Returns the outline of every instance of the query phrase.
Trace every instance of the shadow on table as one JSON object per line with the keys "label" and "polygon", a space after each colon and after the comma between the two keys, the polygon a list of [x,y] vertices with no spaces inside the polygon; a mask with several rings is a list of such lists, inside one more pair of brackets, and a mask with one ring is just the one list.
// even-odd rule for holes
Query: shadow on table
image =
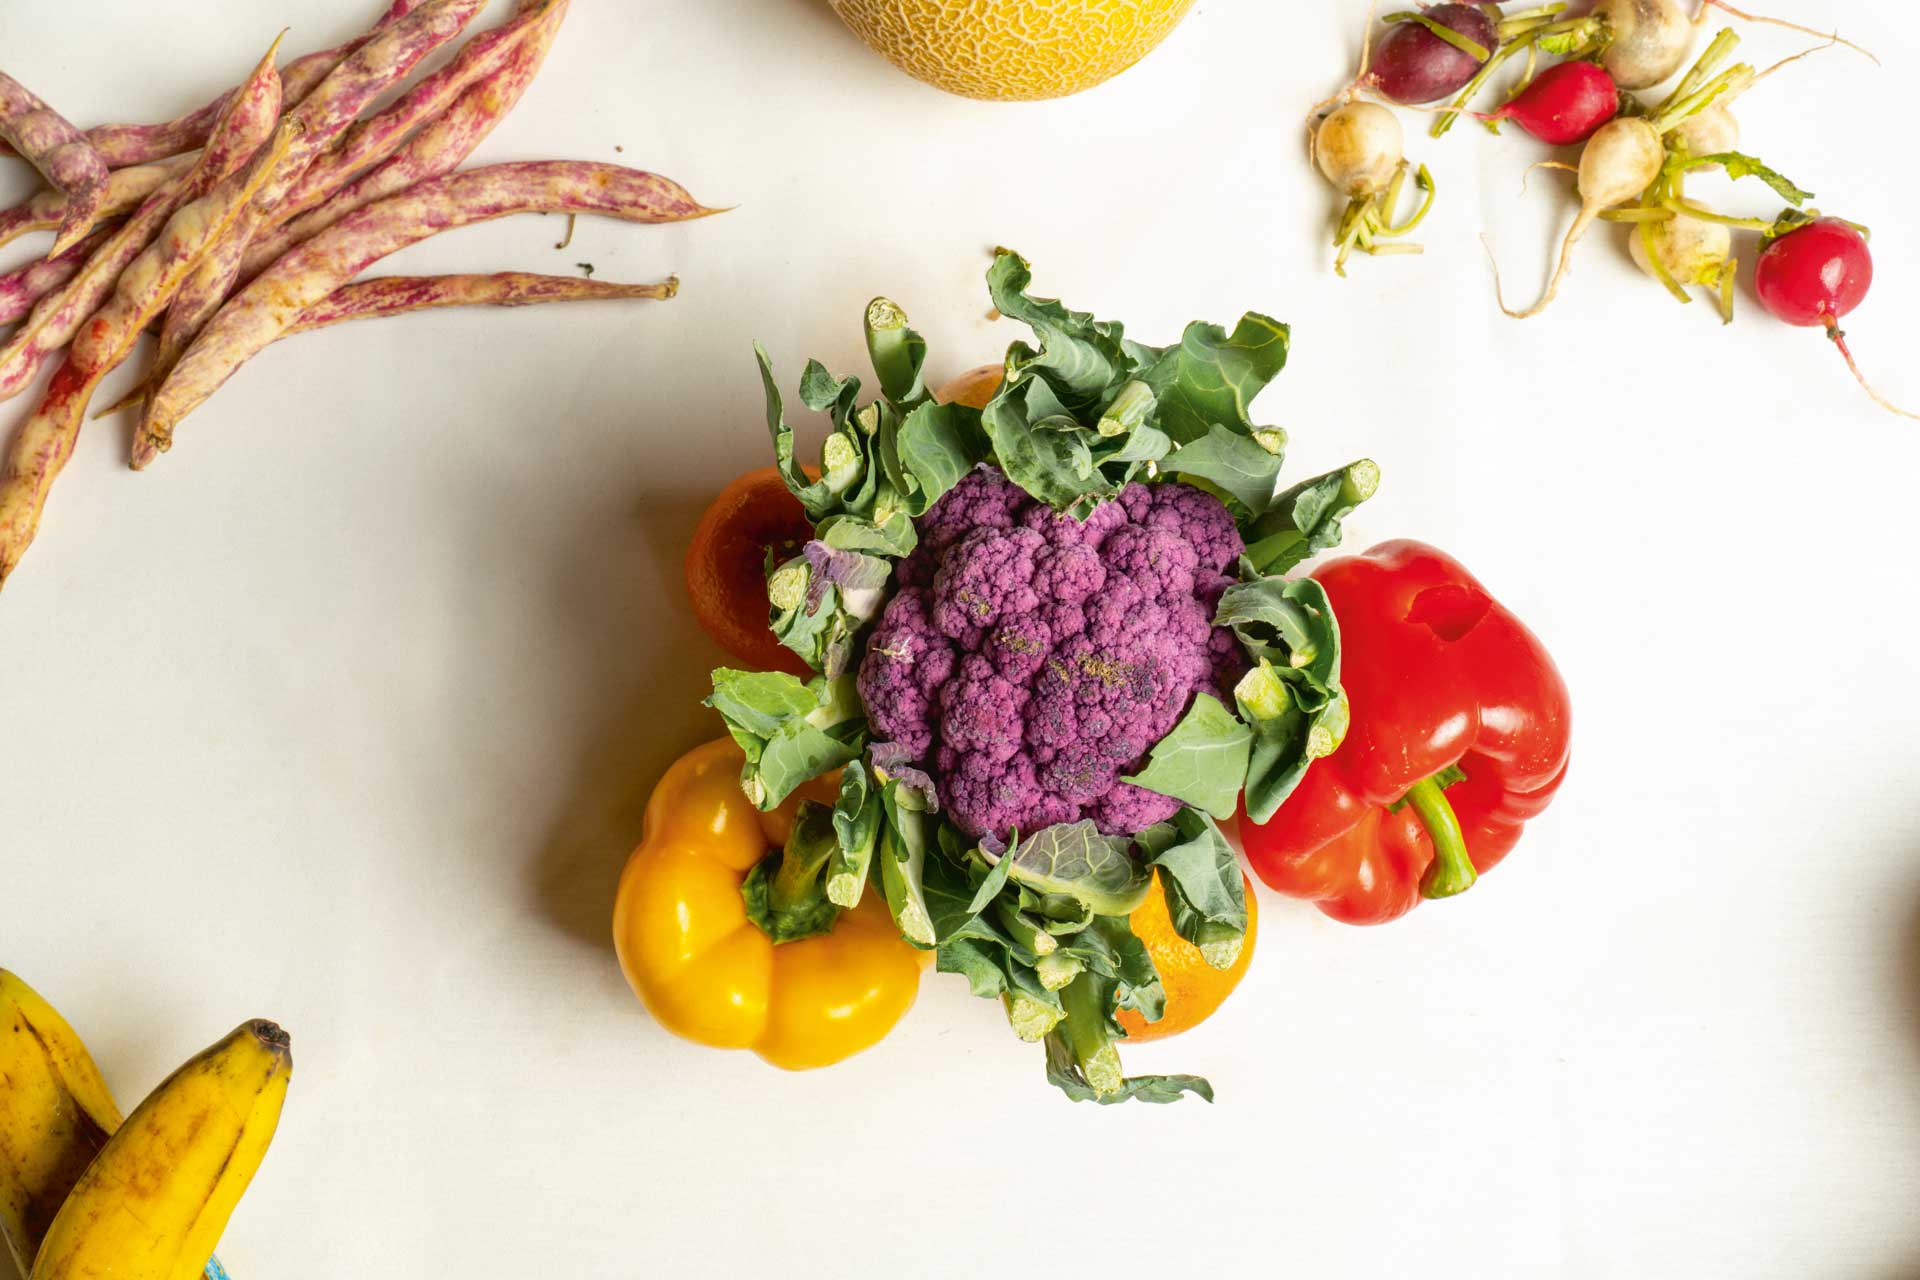
{"label": "shadow on table", "polygon": [[[1910,1066],[1900,1077],[1915,1093],[1920,1093],[1920,895],[1910,905],[1898,952],[1898,970],[1894,1008],[1904,1024],[1912,1054]],[[1912,1242],[1913,1256],[1908,1263],[1874,1280],[1920,1280],[1920,1237]]]}
{"label": "shadow on table", "polygon": [[829,0],[772,0],[772,2],[789,11],[796,9],[804,10],[815,19],[817,26],[834,31],[848,40],[858,39],[833,11]]}
{"label": "shadow on table", "polygon": [[527,886],[535,910],[565,935],[598,948],[609,946],[612,903],[620,871],[640,836],[643,814],[653,783],[676,757],[716,731],[716,724],[702,705],[709,669],[724,659],[697,627],[681,585],[685,544],[711,494],[695,482],[661,477],[662,489],[640,493],[634,514],[653,572],[650,579],[635,565],[607,552],[602,530],[585,530],[560,573],[578,579],[572,597],[593,602],[580,624],[586,637],[576,661],[587,688],[608,691],[597,722],[585,724],[567,797],[527,870]]}

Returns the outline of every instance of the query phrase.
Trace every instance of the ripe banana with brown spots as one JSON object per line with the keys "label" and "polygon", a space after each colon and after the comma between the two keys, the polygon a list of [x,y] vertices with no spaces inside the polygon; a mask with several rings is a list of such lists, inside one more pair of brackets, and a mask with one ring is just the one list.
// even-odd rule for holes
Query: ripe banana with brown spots
{"label": "ripe banana with brown spots", "polygon": [[[58,1011],[18,977],[0,969],[0,1231],[23,1276],[36,1276],[35,1259],[71,1194],[123,1124],[122,1115],[83,1041]],[[208,1258],[179,1274],[189,1279],[228,1280],[217,1259]],[[107,1260],[115,1276],[175,1275],[174,1271],[127,1270],[135,1259],[131,1255]],[[59,1272],[76,1278],[108,1273],[95,1270]],[[227,1216],[222,1211],[213,1230],[216,1237]],[[125,1153],[115,1156],[117,1165],[128,1162]],[[131,1212],[147,1212],[141,1205],[128,1205]]]}

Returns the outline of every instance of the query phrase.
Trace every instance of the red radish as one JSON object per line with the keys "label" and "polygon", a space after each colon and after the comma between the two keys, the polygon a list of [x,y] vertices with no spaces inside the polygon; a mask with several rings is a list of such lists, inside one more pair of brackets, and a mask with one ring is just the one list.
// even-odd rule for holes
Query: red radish
{"label": "red radish", "polygon": [[1619,108],[1619,89],[1611,75],[1601,66],[1587,61],[1566,61],[1551,66],[1502,108],[1481,118],[1493,121],[1511,119],[1530,135],[1551,145],[1567,145],[1584,141],[1617,115]]}
{"label": "red radish", "polygon": [[1494,20],[1477,4],[1448,3],[1421,9],[1420,18],[1453,32],[1485,52],[1478,57],[1444,38],[1419,21],[1405,20],[1393,24],[1378,43],[1370,70],[1358,80],[1394,103],[1408,105],[1428,103],[1454,94],[1467,84],[1500,43]]}
{"label": "red radish", "polygon": [[1863,302],[1873,279],[1872,260],[1865,236],[1856,226],[1838,218],[1819,217],[1772,239],[1758,258],[1754,285],[1760,301],[1767,311],[1787,324],[1803,327],[1823,327],[1864,390],[1882,407],[1908,418],[1920,417],[1890,403],[1866,382],[1851,354],[1838,322]]}

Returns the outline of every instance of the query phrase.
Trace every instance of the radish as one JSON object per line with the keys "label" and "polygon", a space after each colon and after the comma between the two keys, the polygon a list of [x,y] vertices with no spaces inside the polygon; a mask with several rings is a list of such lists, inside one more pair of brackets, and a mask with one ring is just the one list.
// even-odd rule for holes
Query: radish
{"label": "radish", "polygon": [[1803,216],[1790,211],[1777,226],[1789,228],[1772,237],[1757,260],[1755,290],[1765,310],[1784,322],[1799,327],[1822,327],[1863,389],[1883,408],[1909,418],[1920,418],[1886,400],[1867,383],[1849,349],[1838,323],[1864,300],[1873,279],[1872,260],[1863,230],[1839,218]]}
{"label": "radish", "polygon": [[1356,80],[1391,101],[1405,105],[1427,103],[1449,96],[1464,87],[1500,45],[1495,22],[1478,4],[1446,3],[1414,13],[1388,16],[1389,30],[1379,41],[1370,70]]}
{"label": "radish", "polygon": [[1740,141],[1740,128],[1737,120],[1725,102],[1715,102],[1677,125],[1668,136],[1676,148],[1698,157],[1735,151]]}
{"label": "radish", "polygon": [[1681,0],[1597,0],[1591,14],[1606,26],[1605,46],[1601,53],[1602,64],[1621,88],[1631,90],[1646,89],[1668,78],[1681,66],[1692,46],[1696,29]]}
{"label": "radish", "polygon": [[1500,299],[1501,309],[1514,318],[1527,318],[1539,314],[1552,302],[1567,271],[1572,250],[1601,213],[1636,199],[1660,177],[1666,154],[1662,135],[1643,118],[1620,118],[1601,127],[1586,144],[1578,168],[1578,190],[1582,200],[1581,209],[1564,240],[1556,269],[1543,296],[1528,310],[1515,312]]}
{"label": "radish", "polygon": [[1382,243],[1405,235],[1418,225],[1431,207],[1434,188],[1430,174],[1423,165],[1413,180],[1426,199],[1404,224],[1391,221],[1407,175],[1401,124],[1390,110],[1368,102],[1350,102],[1328,115],[1314,131],[1312,143],[1313,158],[1325,178],[1349,200],[1335,234],[1335,273],[1344,277],[1347,259],[1355,247],[1373,255],[1420,253],[1419,245]]}
{"label": "radish", "polygon": [[1352,199],[1363,199],[1384,191],[1404,159],[1404,135],[1398,119],[1386,108],[1367,102],[1351,102],[1334,111],[1323,120],[1314,134],[1314,159],[1323,174],[1337,190]]}
{"label": "radish", "polygon": [[1739,265],[1732,255],[1732,231],[1727,225],[1678,214],[1664,221],[1647,221],[1636,224],[1629,239],[1630,254],[1638,267],[1659,281],[1683,302],[1691,300],[1684,290],[1691,285],[1702,285],[1714,289],[1723,323],[1732,323],[1733,289]]}
{"label": "radish", "polygon": [[1603,67],[1587,61],[1567,61],[1550,67],[1499,110],[1477,118],[1489,121],[1511,120],[1532,136],[1551,145],[1568,145],[1586,140],[1618,114],[1620,92],[1611,75]]}

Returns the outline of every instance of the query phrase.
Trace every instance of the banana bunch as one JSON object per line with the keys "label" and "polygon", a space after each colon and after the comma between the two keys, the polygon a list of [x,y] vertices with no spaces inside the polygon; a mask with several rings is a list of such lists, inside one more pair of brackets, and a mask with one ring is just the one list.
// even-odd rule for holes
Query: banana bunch
{"label": "banana bunch", "polygon": [[70,1025],[43,998],[12,974],[0,969],[0,1197],[0,1230],[24,1278],[42,1280],[227,1280],[212,1250],[271,1142],[291,1074],[290,1038],[272,1022],[250,1021],[182,1066],[124,1120],[93,1059]]}

